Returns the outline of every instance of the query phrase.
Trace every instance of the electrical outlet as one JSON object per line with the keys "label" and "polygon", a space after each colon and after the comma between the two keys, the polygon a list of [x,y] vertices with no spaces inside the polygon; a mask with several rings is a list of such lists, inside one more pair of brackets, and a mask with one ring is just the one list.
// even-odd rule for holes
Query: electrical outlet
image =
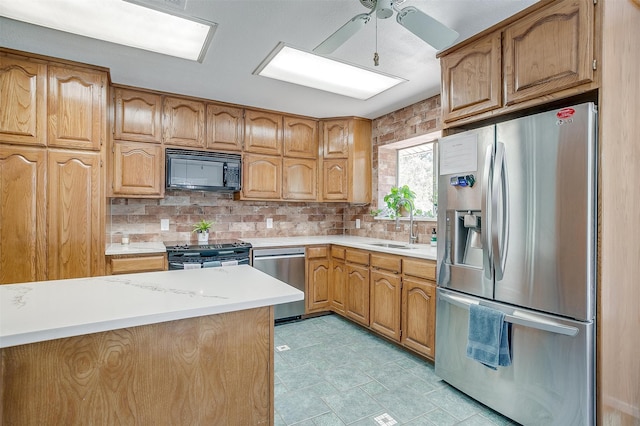
{"label": "electrical outlet", "polygon": [[272,229],[273,227],[273,219],[271,218],[267,218],[266,221],[266,228],[268,229]]}
{"label": "electrical outlet", "polygon": [[355,227],[356,229],[360,229],[361,226],[360,219],[356,219],[355,222]]}
{"label": "electrical outlet", "polygon": [[161,225],[160,223],[161,229],[161,231],[168,231],[169,229],[169,219],[161,219]]}

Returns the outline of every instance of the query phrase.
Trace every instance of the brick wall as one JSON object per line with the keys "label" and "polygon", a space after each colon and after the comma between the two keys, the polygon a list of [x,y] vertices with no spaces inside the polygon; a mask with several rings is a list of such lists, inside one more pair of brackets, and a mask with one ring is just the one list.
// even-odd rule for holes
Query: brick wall
{"label": "brick wall", "polygon": [[[154,241],[167,241],[196,242],[198,237],[192,232],[192,225],[202,219],[216,221],[210,234],[210,239],[230,239],[256,237],[276,237],[318,235],[343,235],[344,213],[345,203],[294,203],[234,201],[230,194],[198,191],[167,191],[164,199],[112,199],[109,208],[107,242],[119,243],[122,233],[128,233],[131,242]],[[160,219],[170,219],[170,231],[160,231]],[[273,218],[273,229],[266,229],[266,218]]]}
{"label": "brick wall", "polygon": [[[372,124],[373,164],[372,190],[373,198],[371,206],[346,206],[345,229],[347,234],[402,241],[408,241],[409,235],[409,227],[408,222],[401,221],[400,229],[396,230],[395,223],[385,220],[374,220],[369,213],[378,206],[378,199],[383,197],[395,183],[396,169],[395,150],[379,150],[386,145],[434,132],[441,129],[441,115],[440,94],[375,119]],[[425,243],[429,241],[432,229],[436,227],[434,222],[417,222],[416,226],[419,237],[419,242]],[[355,229],[355,218],[361,218],[361,229]]]}

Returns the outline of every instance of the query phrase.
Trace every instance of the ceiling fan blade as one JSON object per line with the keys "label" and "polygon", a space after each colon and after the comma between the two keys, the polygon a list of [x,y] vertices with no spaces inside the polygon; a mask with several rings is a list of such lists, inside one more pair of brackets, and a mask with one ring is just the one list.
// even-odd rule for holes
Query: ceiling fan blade
{"label": "ceiling fan blade", "polygon": [[325,54],[329,54],[333,52],[345,42],[365,26],[371,18],[371,13],[363,13],[354,17],[336,31],[313,50],[314,53]]}
{"label": "ceiling fan blade", "polygon": [[396,19],[399,23],[411,32],[438,50],[440,50],[451,45],[459,36],[458,32],[451,29],[413,6],[409,6],[398,11]]}

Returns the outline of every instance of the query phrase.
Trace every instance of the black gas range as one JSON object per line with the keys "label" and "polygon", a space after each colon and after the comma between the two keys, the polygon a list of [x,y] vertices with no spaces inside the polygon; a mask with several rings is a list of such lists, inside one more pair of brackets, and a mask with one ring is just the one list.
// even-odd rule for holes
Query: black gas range
{"label": "black gas range", "polygon": [[181,242],[164,242],[167,252],[168,258],[169,270],[190,269],[194,269],[235,265],[249,264],[251,244],[237,240],[217,240],[204,244],[192,244]]}

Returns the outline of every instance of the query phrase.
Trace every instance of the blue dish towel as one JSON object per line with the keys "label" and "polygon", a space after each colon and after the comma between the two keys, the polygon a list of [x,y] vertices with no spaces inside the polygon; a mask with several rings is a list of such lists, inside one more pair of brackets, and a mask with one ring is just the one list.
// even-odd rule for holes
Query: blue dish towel
{"label": "blue dish towel", "polygon": [[219,267],[221,266],[221,262],[219,261],[210,261],[208,262],[203,262],[202,267],[205,268],[215,267]]}
{"label": "blue dish towel", "polygon": [[505,314],[501,312],[484,306],[473,304],[470,307],[469,322],[469,331],[466,351],[468,357],[480,362],[490,368],[495,370],[499,366],[507,366],[511,365],[511,361],[509,343],[509,324],[504,321]]}

